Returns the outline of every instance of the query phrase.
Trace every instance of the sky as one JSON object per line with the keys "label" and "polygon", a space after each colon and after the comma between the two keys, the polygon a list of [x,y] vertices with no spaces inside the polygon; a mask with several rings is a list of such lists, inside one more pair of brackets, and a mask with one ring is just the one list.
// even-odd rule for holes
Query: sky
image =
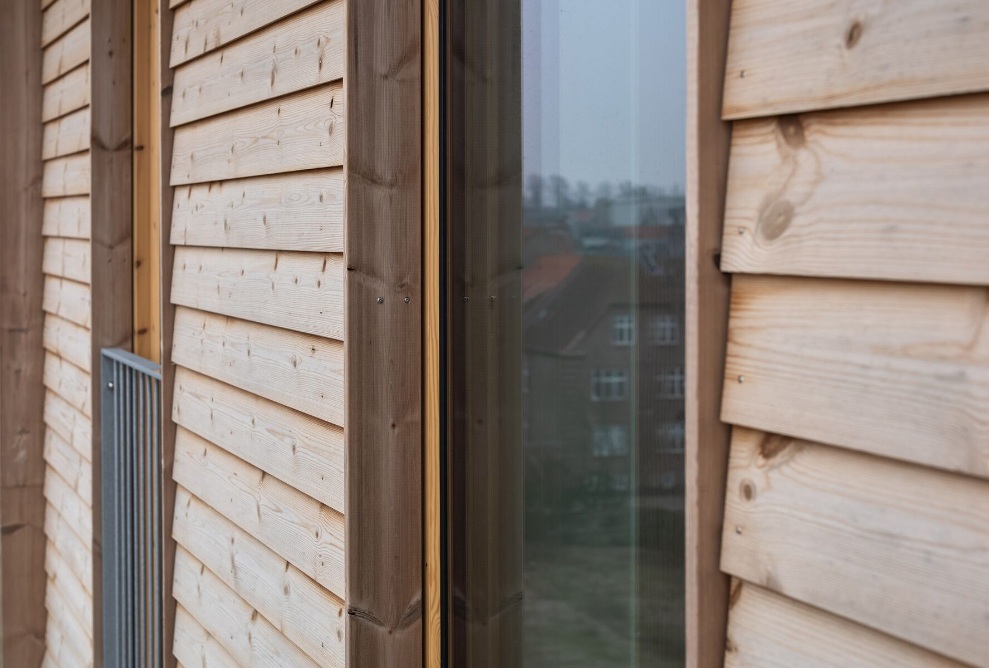
{"label": "sky", "polygon": [[526,173],[560,174],[575,184],[585,180],[592,188],[601,181],[634,183],[683,190],[685,178],[685,121],[686,87],[685,0],[523,0],[523,148]]}

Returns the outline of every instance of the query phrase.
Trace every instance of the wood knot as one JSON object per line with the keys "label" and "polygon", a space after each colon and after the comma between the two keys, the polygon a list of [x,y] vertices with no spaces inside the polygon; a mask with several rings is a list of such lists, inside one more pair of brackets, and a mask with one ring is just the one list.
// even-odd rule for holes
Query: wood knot
{"label": "wood knot", "polygon": [[804,128],[803,123],[799,115],[795,114],[789,114],[778,117],[777,123],[779,131],[787,145],[795,149],[802,148],[806,143]]}
{"label": "wood knot", "polygon": [[757,225],[757,229],[759,233],[765,240],[770,241],[778,239],[788,228],[792,220],[794,213],[794,207],[789,201],[781,200],[771,204],[762,212]]}
{"label": "wood knot", "polygon": [[851,49],[855,47],[859,41],[864,30],[863,24],[858,19],[850,25],[845,34],[845,45],[846,49]]}
{"label": "wood knot", "polygon": [[774,434],[766,434],[760,445],[760,453],[763,459],[769,460],[777,456],[789,447],[791,440],[782,436]]}
{"label": "wood knot", "polygon": [[740,492],[745,501],[753,501],[756,495],[756,488],[751,480],[745,479],[740,486]]}

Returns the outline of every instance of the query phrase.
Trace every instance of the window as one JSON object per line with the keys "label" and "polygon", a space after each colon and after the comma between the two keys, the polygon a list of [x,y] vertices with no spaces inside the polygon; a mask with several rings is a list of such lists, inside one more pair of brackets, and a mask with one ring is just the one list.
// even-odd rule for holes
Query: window
{"label": "window", "polygon": [[595,369],[591,375],[591,390],[590,395],[592,401],[620,401],[627,398],[627,374],[626,370],[610,369]]}
{"label": "window", "polygon": [[626,425],[621,424],[613,425],[595,425],[593,431],[593,439],[592,452],[595,457],[626,456],[629,452],[628,431]]}
{"label": "window", "polygon": [[635,344],[635,330],[636,328],[634,315],[623,314],[614,316],[612,323],[612,341],[615,346],[630,346]]}
{"label": "window", "polygon": [[675,399],[680,399],[684,397],[684,373],[682,367],[678,367],[672,370],[660,373],[656,378],[658,386],[658,393],[662,398]]}
{"label": "window", "polygon": [[680,339],[680,330],[678,318],[672,314],[663,314],[654,316],[650,320],[649,329],[650,343],[653,345],[672,345],[678,343]]}

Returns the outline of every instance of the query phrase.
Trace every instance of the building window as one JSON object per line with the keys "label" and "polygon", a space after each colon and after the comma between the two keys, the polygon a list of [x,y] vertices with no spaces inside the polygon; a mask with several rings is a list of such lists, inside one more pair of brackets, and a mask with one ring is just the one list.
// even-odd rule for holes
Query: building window
{"label": "building window", "polygon": [[625,400],[627,396],[628,386],[627,371],[618,369],[594,369],[591,375],[591,388],[590,395],[592,401],[618,401]]}
{"label": "building window", "polygon": [[616,425],[595,425],[593,431],[593,441],[592,452],[595,457],[626,456],[629,452],[628,431],[626,425],[620,424]]}
{"label": "building window", "polygon": [[615,346],[630,346],[635,344],[635,315],[622,314],[614,316],[612,323],[612,341]]}
{"label": "building window", "polygon": [[656,377],[658,388],[658,393],[661,398],[674,399],[682,399],[685,393],[684,384],[684,373],[682,368],[678,367],[670,371],[663,372]]}
{"label": "building window", "polygon": [[650,343],[653,345],[670,345],[677,344],[680,339],[680,330],[678,317],[672,314],[663,314],[654,316],[650,319],[649,328]]}

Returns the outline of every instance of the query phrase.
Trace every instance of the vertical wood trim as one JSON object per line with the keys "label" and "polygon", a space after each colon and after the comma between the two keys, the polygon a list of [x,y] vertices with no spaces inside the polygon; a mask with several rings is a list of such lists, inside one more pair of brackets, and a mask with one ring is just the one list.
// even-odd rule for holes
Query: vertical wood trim
{"label": "vertical wood trim", "polygon": [[424,660],[426,668],[440,668],[442,656],[441,579],[440,444],[440,387],[439,332],[440,316],[439,293],[440,270],[439,207],[439,0],[425,0],[423,14],[423,193],[423,340],[424,466],[424,524],[425,538],[424,587],[425,595]]}
{"label": "vertical wood trim", "polygon": [[729,580],[719,569],[719,561],[730,431],[720,420],[721,389],[724,370],[730,291],[729,277],[719,270],[721,237],[731,128],[720,116],[731,0],[691,0],[688,5],[687,32],[687,158],[686,365],[686,603],[686,665],[690,668],[711,668],[723,665],[727,624]]}
{"label": "vertical wood trim", "polygon": [[174,20],[174,10],[169,8],[169,0],[156,0],[158,38],[157,42],[158,98],[158,167],[153,185],[158,191],[158,240],[159,263],[158,299],[160,335],[158,339],[162,379],[161,391],[162,449],[162,525],[163,629],[164,664],[166,668],[175,668],[177,661],[172,651],[177,603],[172,594],[176,543],[172,536],[176,484],[172,476],[176,427],[172,419],[175,367],[171,360],[175,308],[171,303],[170,294],[174,249],[170,242],[171,223],[174,191],[169,184],[174,132],[169,121],[172,98],[174,71],[168,66]]}
{"label": "vertical wood trim", "polygon": [[[92,301],[92,360],[100,360],[101,348],[117,346],[130,349],[132,344],[132,99],[131,59],[132,0],[93,0],[91,72],[91,192],[92,250],[91,275]],[[97,377],[92,384],[92,457],[93,505],[92,531],[94,604],[93,609],[94,667],[103,666],[102,629],[101,405],[101,379]]]}
{"label": "vertical wood trim", "polygon": [[4,82],[0,102],[0,158],[3,162],[0,178],[0,196],[6,220],[0,227],[0,437],[0,548],[2,611],[2,666],[38,666],[45,652],[45,609],[44,458],[43,316],[42,233],[42,93],[41,12],[36,0],[9,0],[4,4],[3,21],[0,25],[0,81]]}
{"label": "vertical wood trim", "polygon": [[346,261],[348,265],[346,355],[347,604],[348,608],[347,655],[351,666],[422,666],[423,656],[422,594],[423,581],[422,456],[422,300],[421,281],[422,244],[421,1],[365,0],[348,3],[347,33],[346,112],[359,122],[347,123]]}

